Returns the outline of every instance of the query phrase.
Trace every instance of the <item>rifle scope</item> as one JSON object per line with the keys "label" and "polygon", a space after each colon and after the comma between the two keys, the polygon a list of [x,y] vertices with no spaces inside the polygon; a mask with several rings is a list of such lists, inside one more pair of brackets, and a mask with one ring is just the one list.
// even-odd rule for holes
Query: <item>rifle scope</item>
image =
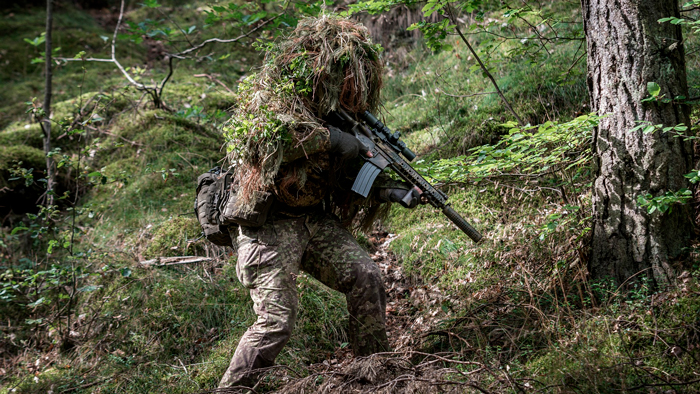
{"label": "rifle scope", "polygon": [[389,143],[396,146],[402,155],[410,162],[414,160],[417,155],[409,149],[404,142],[399,140],[401,136],[400,132],[393,132],[373,115],[373,114],[368,111],[363,112],[358,115],[372,128],[377,130],[383,134]]}

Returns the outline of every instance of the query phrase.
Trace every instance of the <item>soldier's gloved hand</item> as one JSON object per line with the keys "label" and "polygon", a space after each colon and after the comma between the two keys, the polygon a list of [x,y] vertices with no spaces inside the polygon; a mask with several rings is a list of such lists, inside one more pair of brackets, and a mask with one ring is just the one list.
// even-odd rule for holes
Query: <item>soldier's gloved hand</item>
{"label": "soldier's gloved hand", "polygon": [[403,207],[411,209],[416,207],[420,201],[420,194],[415,188],[409,190],[394,188],[389,188],[385,189],[380,189],[379,194],[380,199],[390,202],[396,202],[400,203]]}
{"label": "soldier's gloved hand", "polygon": [[344,132],[337,128],[330,125],[328,128],[330,132],[330,151],[339,154],[342,161],[343,161],[357,157],[361,153],[371,158],[368,147],[352,135]]}

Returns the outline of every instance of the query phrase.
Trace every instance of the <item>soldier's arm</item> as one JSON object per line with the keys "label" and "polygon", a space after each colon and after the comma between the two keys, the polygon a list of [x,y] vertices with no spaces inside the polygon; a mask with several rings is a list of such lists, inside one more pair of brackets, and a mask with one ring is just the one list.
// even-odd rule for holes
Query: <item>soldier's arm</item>
{"label": "soldier's arm", "polygon": [[386,172],[382,172],[378,174],[373,186],[375,190],[394,188],[408,190],[409,190],[413,187],[408,183],[403,181],[397,180],[392,179]]}
{"label": "soldier's arm", "polygon": [[320,152],[330,152],[338,155],[338,158],[343,162],[354,158],[361,154],[373,157],[367,146],[354,136],[339,129],[333,126],[329,126],[328,129],[319,130],[303,140],[295,143],[289,143],[285,146],[283,154],[283,163],[288,163],[301,158]]}
{"label": "soldier's arm", "polygon": [[329,151],[331,146],[330,139],[330,135],[329,130],[326,129],[315,132],[304,140],[299,142],[291,141],[287,142],[283,147],[283,163],[288,163],[313,154],[321,152]]}

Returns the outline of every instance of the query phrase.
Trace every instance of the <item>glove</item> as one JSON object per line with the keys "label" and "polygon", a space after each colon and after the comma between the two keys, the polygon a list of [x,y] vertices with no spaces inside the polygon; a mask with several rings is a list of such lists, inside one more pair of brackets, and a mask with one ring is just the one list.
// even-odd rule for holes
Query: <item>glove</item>
{"label": "glove", "polygon": [[342,162],[343,161],[357,157],[359,153],[366,153],[369,149],[358,139],[348,133],[346,133],[335,127],[329,126],[328,128],[330,132],[330,151],[339,154]]}
{"label": "glove", "polygon": [[389,188],[387,189],[381,189],[379,193],[379,197],[383,200],[389,202],[396,202],[400,203],[403,207],[411,209],[416,207],[420,201],[420,195],[418,191],[414,188],[409,190],[393,188]]}

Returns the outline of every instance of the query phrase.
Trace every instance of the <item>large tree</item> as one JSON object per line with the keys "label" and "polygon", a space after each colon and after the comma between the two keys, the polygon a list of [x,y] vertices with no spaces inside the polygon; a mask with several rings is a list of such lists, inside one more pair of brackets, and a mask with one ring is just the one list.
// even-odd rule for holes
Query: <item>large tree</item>
{"label": "large tree", "polygon": [[641,101],[648,96],[647,85],[651,81],[660,85],[664,99],[687,95],[686,67],[680,27],[667,23],[658,23],[660,18],[679,15],[678,0],[582,0],[584,23],[588,52],[588,87],[593,107],[603,118],[593,136],[596,175],[593,196],[593,240],[589,268],[594,278],[612,277],[619,284],[640,273],[650,276],[658,283],[668,282],[674,278],[674,264],[688,244],[693,230],[690,206],[674,206],[671,212],[649,214],[637,202],[638,196],[650,194],[656,196],[687,187],[685,176],[692,168],[693,153],[691,143],[659,130],[649,133],[637,127],[642,121],[666,126],[689,125],[689,108],[679,102]]}

